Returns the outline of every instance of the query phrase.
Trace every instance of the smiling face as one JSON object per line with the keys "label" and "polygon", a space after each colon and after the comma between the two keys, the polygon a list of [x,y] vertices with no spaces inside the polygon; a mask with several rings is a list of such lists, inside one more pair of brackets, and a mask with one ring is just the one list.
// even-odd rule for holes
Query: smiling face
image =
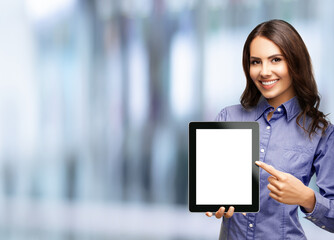
{"label": "smiling face", "polygon": [[287,63],[279,47],[274,43],[270,40],[264,37],[259,36],[254,38],[250,45],[250,76],[258,89],[261,93],[268,101],[269,104],[276,108],[283,103],[295,96],[295,92],[292,84],[292,80],[289,72]]}

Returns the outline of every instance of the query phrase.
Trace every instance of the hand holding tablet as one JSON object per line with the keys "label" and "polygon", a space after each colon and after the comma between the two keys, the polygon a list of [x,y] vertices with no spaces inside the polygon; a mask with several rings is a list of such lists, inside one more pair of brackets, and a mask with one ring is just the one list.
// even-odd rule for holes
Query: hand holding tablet
{"label": "hand holding tablet", "polygon": [[220,207],[218,211],[215,213],[210,212],[206,212],[206,215],[209,217],[215,216],[218,220],[219,219],[224,216],[224,217],[229,218],[233,216],[234,212],[234,210],[235,210],[233,206],[232,206],[228,209],[229,210],[225,212],[225,208],[224,207]]}
{"label": "hand holding tablet", "polygon": [[259,159],[259,126],[257,122],[191,122],[189,125],[189,210],[192,212],[208,212],[207,216],[211,215],[209,212],[217,212],[215,217],[220,218],[226,209],[225,216],[233,215],[233,206],[235,212],[259,212],[259,168],[253,163]]}

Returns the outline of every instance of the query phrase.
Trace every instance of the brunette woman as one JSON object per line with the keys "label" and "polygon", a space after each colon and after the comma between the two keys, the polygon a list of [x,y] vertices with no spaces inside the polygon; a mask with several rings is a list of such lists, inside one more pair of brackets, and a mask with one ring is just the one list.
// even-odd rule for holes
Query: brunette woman
{"label": "brunette woman", "polygon": [[[260,168],[260,209],[259,213],[235,214],[233,206],[225,212],[225,208],[221,208],[215,213],[207,212],[206,215],[210,217],[214,215],[218,218],[223,217],[220,239],[306,239],[304,232],[299,222],[298,213],[298,207],[305,214],[305,218],[324,230],[334,232],[334,127],[319,109],[320,99],[314,77],[309,53],[302,39],[293,26],[283,20],[272,20],[260,24],[250,33],[245,43],[243,51],[243,67],[246,78],[246,87],[241,97],[241,104],[224,108],[217,117],[216,121],[257,121],[260,126],[260,159],[256,163]],[[311,178],[315,173],[319,192],[315,191],[308,187]]]}

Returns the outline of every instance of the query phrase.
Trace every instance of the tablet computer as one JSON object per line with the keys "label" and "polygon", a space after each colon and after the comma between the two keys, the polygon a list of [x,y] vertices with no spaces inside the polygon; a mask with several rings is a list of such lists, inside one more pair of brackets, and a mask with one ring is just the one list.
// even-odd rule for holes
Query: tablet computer
{"label": "tablet computer", "polygon": [[259,124],[256,122],[191,122],[189,125],[189,173],[189,210],[192,212],[216,212],[222,205],[227,211],[230,206],[235,207],[235,212],[259,212],[259,168],[255,163],[259,158]]}

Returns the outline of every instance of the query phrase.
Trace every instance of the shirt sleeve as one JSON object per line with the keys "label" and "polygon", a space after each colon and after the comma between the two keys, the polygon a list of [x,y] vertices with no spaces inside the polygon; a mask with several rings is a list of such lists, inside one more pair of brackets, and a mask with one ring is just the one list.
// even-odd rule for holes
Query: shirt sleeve
{"label": "shirt sleeve", "polygon": [[222,122],[226,121],[227,115],[226,108],[224,108],[224,110],[223,108],[217,116],[216,115],[215,121]]}
{"label": "shirt sleeve", "polygon": [[330,125],[325,136],[323,136],[319,143],[313,165],[315,169],[317,179],[316,182],[319,188],[319,192],[315,192],[316,203],[312,213],[307,213],[302,207],[301,210],[306,214],[305,218],[309,220],[321,228],[330,232],[334,232],[334,134],[333,125]]}

